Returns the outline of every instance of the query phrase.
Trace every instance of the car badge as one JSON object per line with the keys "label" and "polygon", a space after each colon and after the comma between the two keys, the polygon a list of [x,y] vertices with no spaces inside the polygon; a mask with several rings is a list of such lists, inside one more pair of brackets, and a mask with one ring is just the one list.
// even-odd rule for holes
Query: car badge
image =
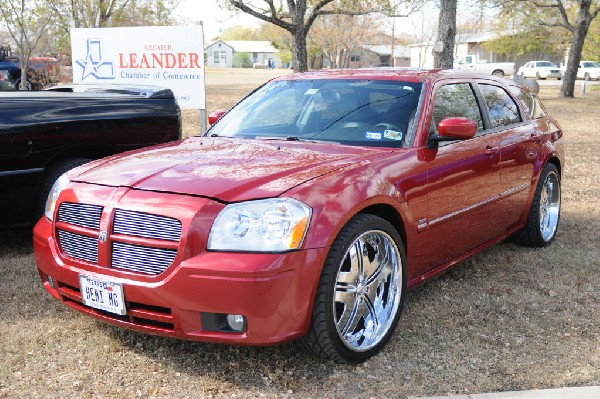
{"label": "car badge", "polygon": [[107,237],[107,232],[105,231],[100,231],[98,238],[99,242],[104,243],[106,241]]}

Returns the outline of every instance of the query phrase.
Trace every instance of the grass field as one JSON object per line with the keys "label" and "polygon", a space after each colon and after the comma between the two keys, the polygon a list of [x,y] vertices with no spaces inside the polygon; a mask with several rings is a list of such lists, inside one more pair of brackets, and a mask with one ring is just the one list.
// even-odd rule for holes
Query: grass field
{"label": "grass field", "polygon": [[[563,179],[562,216],[557,239],[550,248],[537,251],[505,242],[479,254],[444,275],[410,291],[397,332],[382,353],[360,366],[332,364],[297,351],[292,344],[270,347],[241,347],[179,341],[118,329],[88,318],[58,303],[44,291],[38,278],[28,230],[0,231],[0,398],[132,397],[189,398],[218,397],[238,398],[277,397],[401,398],[405,395],[436,395],[600,384],[600,134],[599,129],[600,91],[591,91],[584,97],[566,100],[557,98],[558,87],[543,87],[541,98],[566,131],[567,149]],[[208,110],[227,108],[261,82],[270,78],[279,71],[209,71],[207,77]],[[197,115],[185,111],[185,134],[198,134]]]}

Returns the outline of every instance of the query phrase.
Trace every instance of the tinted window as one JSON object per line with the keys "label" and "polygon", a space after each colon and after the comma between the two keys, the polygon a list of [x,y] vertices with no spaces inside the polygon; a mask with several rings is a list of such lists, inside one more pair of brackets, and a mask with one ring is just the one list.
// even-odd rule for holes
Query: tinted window
{"label": "tinted window", "polygon": [[309,79],[305,80],[287,80],[270,82],[239,103],[208,131],[206,135],[247,138],[270,139],[282,138],[292,140],[301,139],[331,141],[343,144],[398,147],[406,143],[405,137],[411,135],[414,117],[420,97],[422,83],[368,80],[342,80]]}
{"label": "tinted window", "polygon": [[525,107],[529,115],[533,116],[533,112],[535,104],[533,97],[529,92],[519,87],[513,86],[508,87],[512,93],[518,98]]}
{"label": "tinted window", "polygon": [[538,62],[537,65],[539,67],[556,67],[556,65],[554,63],[546,61],[542,61],[544,62]]}
{"label": "tinted window", "polygon": [[524,104],[527,110],[529,115],[534,119],[538,119],[547,115],[542,106],[540,100],[536,96],[525,90],[519,87],[514,86],[510,86],[511,92],[518,97],[520,101]]}
{"label": "tinted window", "polygon": [[496,86],[482,84],[479,86],[487,104],[489,112],[491,127],[494,128],[521,122],[521,118],[516,104],[504,89]]}
{"label": "tinted window", "polygon": [[478,131],[483,130],[483,124],[480,110],[471,86],[466,82],[461,84],[450,84],[442,86],[436,91],[433,115],[435,126],[437,126],[442,119],[449,117],[466,117],[476,122],[478,127]]}

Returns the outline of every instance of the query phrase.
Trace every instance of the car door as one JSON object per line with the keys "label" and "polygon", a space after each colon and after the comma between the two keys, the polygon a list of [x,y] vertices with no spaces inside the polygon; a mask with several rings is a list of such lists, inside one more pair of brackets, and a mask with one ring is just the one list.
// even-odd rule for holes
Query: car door
{"label": "car door", "polygon": [[[518,223],[525,210],[527,200],[532,181],[535,162],[539,148],[540,138],[540,132],[520,108],[505,88],[498,84],[491,81],[479,81],[478,87],[485,102],[489,118],[489,131],[496,136],[499,142],[500,156],[500,181],[501,187],[500,196],[501,206],[498,210],[501,215],[504,231],[508,230]],[[529,95],[525,92],[521,96]]]}
{"label": "car door", "polygon": [[495,201],[500,191],[500,165],[499,142],[495,136],[486,132],[481,105],[471,82],[452,81],[434,86],[433,108],[431,115],[431,133],[435,133],[437,124],[444,118],[457,116],[470,118],[478,124],[478,134],[471,139],[439,143],[436,148],[423,148],[424,160],[427,164],[427,215],[417,215],[419,221],[415,268],[416,275],[422,274],[463,254],[494,237],[497,233],[499,221],[493,210],[497,205]]}

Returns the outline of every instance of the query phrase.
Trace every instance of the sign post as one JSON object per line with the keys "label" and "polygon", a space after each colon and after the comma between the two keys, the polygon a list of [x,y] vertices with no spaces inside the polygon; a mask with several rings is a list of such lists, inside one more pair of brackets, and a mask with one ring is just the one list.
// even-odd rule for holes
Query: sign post
{"label": "sign post", "polygon": [[201,133],[206,130],[206,109],[204,59],[204,45],[203,28],[201,24],[192,26],[168,26],[101,28],[71,28],[73,83],[117,83],[160,86],[171,89],[182,109],[200,109],[200,117]]}

